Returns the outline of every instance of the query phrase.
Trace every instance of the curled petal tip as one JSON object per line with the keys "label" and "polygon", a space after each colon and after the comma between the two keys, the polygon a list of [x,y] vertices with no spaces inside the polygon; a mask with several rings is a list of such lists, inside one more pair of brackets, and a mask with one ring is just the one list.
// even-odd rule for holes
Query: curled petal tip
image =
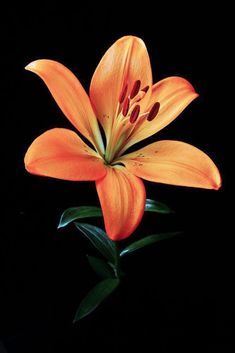
{"label": "curled petal tip", "polygon": [[218,181],[214,183],[213,188],[215,190],[219,190],[222,186],[222,180],[220,174],[218,177]]}
{"label": "curled petal tip", "polygon": [[213,188],[213,189],[217,191],[218,190],[221,188],[221,183],[220,185],[216,185],[216,183]]}
{"label": "curled petal tip", "polygon": [[218,190],[222,187],[222,178],[220,173],[219,170],[216,165],[212,162],[213,164],[213,168],[214,166],[213,171],[213,176],[211,180],[211,189]]}
{"label": "curled petal tip", "polygon": [[32,71],[33,71],[33,70],[36,66],[36,61],[34,61],[25,66],[25,70]]}

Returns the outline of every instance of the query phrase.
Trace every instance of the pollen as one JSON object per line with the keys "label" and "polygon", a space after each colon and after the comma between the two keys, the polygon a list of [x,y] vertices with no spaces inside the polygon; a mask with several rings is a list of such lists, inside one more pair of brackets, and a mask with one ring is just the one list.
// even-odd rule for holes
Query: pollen
{"label": "pollen", "polygon": [[136,105],[132,111],[130,117],[130,123],[133,123],[131,124],[135,123],[135,122],[137,119],[139,115],[140,111],[140,106],[138,105]]}
{"label": "pollen", "polygon": [[149,86],[146,86],[140,90],[144,92],[147,93],[149,89]]}
{"label": "pollen", "polygon": [[154,104],[150,110],[149,115],[148,113],[147,119],[148,121],[152,121],[157,115],[159,111],[160,107],[160,104],[161,103],[158,102],[154,103]]}
{"label": "pollen", "polygon": [[141,81],[139,80],[137,80],[135,81],[130,94],[130,99],[133,99],[139,92],[141,84]]}
{"label": "pollen", "polygon": [[119,97],[119,102],[121,105],[126,97],[127,92],[128,88],[128,87],[127,83],[123,88]]}
{"label": "pollen", "polygon": [[129,110],[130,102],[129,98],[127,97],[124,102],[122,110],[122,113],[124,117],[127,116]]}

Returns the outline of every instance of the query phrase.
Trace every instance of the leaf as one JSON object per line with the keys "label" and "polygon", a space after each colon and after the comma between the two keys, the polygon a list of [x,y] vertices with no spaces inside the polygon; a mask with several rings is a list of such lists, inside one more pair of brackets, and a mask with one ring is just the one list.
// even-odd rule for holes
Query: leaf
{"label": "leaf", "polygon": [[183,232],[171,232],[167,233],[161,233],[150,235],[131,244],[121,251],[120,256],[123,256],[131,253],[146,246],[162,240],[171,238],[178,235],[182,233]]}
{"label": "leaf", "polygon": [[[86,206],[83,206],[79,207],[75,207],[69,208],[63,212],[59,222],[58,229],[66,226],[72,222],[78,219],[81,219],[93,217],[101,217],[103,216],[102,211],[100,207]],[[155,212],[165,214],[173,213],[173,212],[169,207],[162,203],[154,200],[148,199],[147,198],[145,207],[145,211],[151,212]]]}
{"label": "leaf", "polygon": [[117,253],[115,243],[111,240],[108,237],[105,232],[101,229],[95,226],[89,224],[83,223],[74,222],[75,226],[86,236],[102,255],[112,263],[116,263],[116,259]]}
{"label": "leaf", "polygon": [[78,219],[84,218],[95,217],[102,217],[102,212],[101,208],[97,207],[89,206],[83,206],[79,207],[75,207],[69,208],[63,212],[59,222],[58,229],[66,226],[72,222]]}
{"label": "leaf", "polygon": [[94,287],[86,296],[82,301],[75,315],[74,322],[73,320],[74,323],[79,320],[87,316],[88,315],[98,307],[102,302],[105,299],[116,289],[120,282],[118,279],[105,279]]}
{"label": "leaf", "polygon": [[149,199],[146,199],[145,211],[150,212],[155,212],[163,214],[167,214],[174,213],[174,211],[172,210],[166,205],[165,204],[158,201],[153,200]]}
{"label": "leaf", "polygon": [[88,260],[90,265],[92,268],[100,277],[105,278],[114,278],[114,272],[107,262],[102,259],[88,255],[87,256]]}

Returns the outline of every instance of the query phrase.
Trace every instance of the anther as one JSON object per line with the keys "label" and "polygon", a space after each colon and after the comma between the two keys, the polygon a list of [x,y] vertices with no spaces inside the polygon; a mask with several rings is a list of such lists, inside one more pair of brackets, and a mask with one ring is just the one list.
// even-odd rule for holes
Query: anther
{"label": "anther", "polygon": [[124,117],[128,114],[130,102],[129,98],[126,98],[123,105],[122,113]]}
{"label": "anther", "polygon": [[138,93],[140,89],[141,83],[141,82],[142,81],[139,80],[135,81],[135,82],[132,88],[130,95],[130,99],[133,99]]}
{"label": "anther", "polygon": [[126,84],[123,88],[119,97],[119,103],[122,104],[125,98],[127,93],[128,85]]}
{"label": "anther", "polygon": [[152,121],[157,115],[159,111],[160,107],[160,103],[158,102],[156,102],[152,107],[147,117],[148,122],[149,121]]}
{"label": "anther", "polygon": [[148,89],[149,91],[149,86],[148,85],[141,89],[141,91],[142,91],[146,93],[147,93]]}
{"label": "anther", "polygon": [[135,122],[137,119],[139,115],[140,111],[140,106],[138,105],[136,105],[132,111],[130,117],[130,123],[133,123],[131,124],[135,123]]}

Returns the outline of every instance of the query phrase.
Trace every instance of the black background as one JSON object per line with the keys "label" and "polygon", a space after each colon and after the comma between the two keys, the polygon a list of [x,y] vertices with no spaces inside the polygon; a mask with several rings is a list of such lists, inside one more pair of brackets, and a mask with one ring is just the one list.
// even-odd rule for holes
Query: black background
{"label": "black background", "polygon": [[[233,352],[234,306],[233,274],[234,260],[233,237],[231,228],[232,202],[232,126],[233,114],[229,108],[230,47],[227,43],[230,32],[228,15],[230,11],[214,7],[207,11],[200,5],[154,7],[147,3],[137,4],[118,3],[107,5],[78,4],[78,8],[45,2],[31,3],[18,6],[9,5],[1,14],[1,52],[2,112],[1,121],[2,165],[1,202],[3,209],[0,249],[1,253],[0,351],[11,353],[46,352],[85,352],[91,349],[120,352],[124,349],[151,352],[169,352],[182,351],[229,352]],[[99,205],[94,183],[74,183],[29,175],[25,172],[23,162],[24,153],[35,137],[53,127],[72,127],[55,104],[43,82],[33,74],[25,71],[24,66],[35,59],[48,58],[62,62],[74,72],[87,90],[93,72],[102,55],[115,40],[126,34],[137,35],[145,41],[151,58],[154,81],[173,75],[179,75],[189,80],[200,95],[172,124],[159,133],[156,139],[175,139],[190,143],[205,151],[217,164],[222,174],[223,186],[219,192],[146,183],[147,196],[166,203],[177,212],[170,216],[146,215],[132,239],[161,230],[184,230],[183,236],[160,243],[129,257],[123,264],[128,275],[119,289],[94,314],[75,325],[71,324],[77,306],[84,295],[98,280],[87,264],[86,253],[95,253],[79,233],[72,227],[60,231],[56,229],[60,215],[68,206]]]}

